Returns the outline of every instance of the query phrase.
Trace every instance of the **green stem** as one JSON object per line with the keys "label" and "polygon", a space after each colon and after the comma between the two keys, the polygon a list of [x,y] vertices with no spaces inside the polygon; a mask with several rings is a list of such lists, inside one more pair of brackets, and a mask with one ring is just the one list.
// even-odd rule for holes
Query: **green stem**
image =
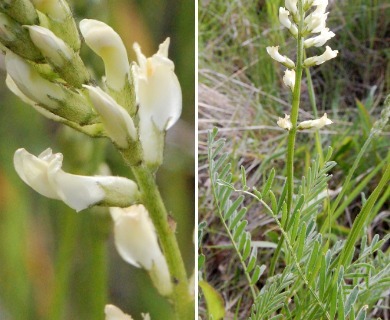
{"label": "green stem", "polygon": [[[302,1],[298,1],[299,14],[301,18],[298,27],[297,50],[297,54],[295,74],[295,83],[293,93],[293,98],[290,119],[292,124],[292,128],[289,131],[287,146],[287,179],[286,183],[287,187],[287,209],[288,215],[286,223],[286,228],[288,228],[289,215],[291,214],[293,193],[294,191],[294,154],[299,108],[300,102],[301,86],[303,67],[304,43],[304,38],[302,37],[302,33],[304,21],[304,12],[302,4]],[[272,258],[270,265],[270,277],[274,274],[276,263],[279,257],[284,239],[283,234],[279,240],[277,248]]]}
{"label": "green stem", "polygon": [[133,166],[132,169],[142,193],[142,201],[149,213],[159,238],[161,246],[165,256],[168,266],[173,284],[172,300],[175,308],[176,319],[181,320],[192,319],[194,316],[194,301],[189,291],[189,284],[184,264],[175,234],[175,227],[169,223],[169,218],[158,188],[156,184],[154,175],[146,168],[142,166]]}

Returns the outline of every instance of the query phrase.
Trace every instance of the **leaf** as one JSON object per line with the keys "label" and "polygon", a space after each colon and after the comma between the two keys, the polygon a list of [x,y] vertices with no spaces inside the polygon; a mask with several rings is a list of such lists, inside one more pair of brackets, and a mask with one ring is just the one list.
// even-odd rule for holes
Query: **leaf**
{"label": "leaf", "polygon": [[[224,218],[225,220],[229,219],[232,215],[237,209],[240,206],[244,199],[244,196],[242,195],[238,197],[230,207],[226,213],[224,214]],[[245,210],[244,215],[246,211],[247,210]],[[233,228],[235,227],[231,227],[231,229]],[[240,213],[242,210],[241,208]],[[245,209],[244,207],[243,209]]]}
{"label": "leaf", "polygon": [[264,272],[266,268],[266,266],[264,265],[261,266],[257,265],[252,275],[251,279],[251,283],[252,285],[256,284],[260,277]]}
{"label": "leaf", "polygon": [[354,305],[357,299],[359,293],[359,289],[358,286],[355,286],[352,290],[347,299],[345,303],[345,316],[346,318],[349,314],[353,305]]}
{"label": "leaf", "polygon": [[231,224],[229,225],[230,229],[234,229],[237,224],[245,215],[247,211],[247,208],[243,207],[245,208],[241,208],[240,210],[232,220]]}
{"label": "leaf", "polygon": [[263,189],[263,193],[262,191],[263,197],[267,197],[267,195],[269,191],[271,188],[275,175],[275,170],[276,169],[272,168],[269,176]]}
{"label": "leaf", "polygon": [[207,309],[209,316],[216,320],[220,320],[221,319],[225,316],[225,312],[224,301],[221,295],[209,284],[206,281],[202,280],[198,282],[201,288],[204,295],[207,307]]}
{"label": "leaf", "polygon": [[243,220],[238,226],[235,230],[233,236],[234,241],[237,241],[238,239],[242,234],[244,230],[248,223],[248,221],[247,220]]}
{"label": "leaf", "polygon": [[356,318],[356,320],[364,320],[366,319],[366,315],[368,306],[366,305],[364,305],[360,310],[357,315]]}

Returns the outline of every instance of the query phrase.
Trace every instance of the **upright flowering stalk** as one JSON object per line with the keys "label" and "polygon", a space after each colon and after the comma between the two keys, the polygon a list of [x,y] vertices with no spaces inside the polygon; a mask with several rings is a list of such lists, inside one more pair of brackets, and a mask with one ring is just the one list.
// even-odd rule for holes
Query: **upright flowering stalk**
{"label": "upright flowering stalk", "polygon": [[285,115],[285,119],[279,118],[277,125],[289,131],[288,138],[287,165],[287,204],[288,212],[291,212],[293,192],[293,165],[295,140],[297,129],[302,130],[312,128],[320,128],[333,122],[325,114],[323,118],[309,121],[305,121],[298,125],[298,116],[302,75],[302,69],[321,64],[337,56],[338,50],[332,50],[328,45],[323,55],[310,57],[304,59],[305,53],[305,49],[312,47],[321,47],[330,39],[336,35],[326,27],[326,22],[328,15],[326,8],[329,0],[285,0],[285,8],[279,8],[279,19],[282,25],[288,29],[297,42],[297,56],[295,64],[288,57],[280,54],[277,47],[267,47],[267,51],[273,59],[281,63],[287,68],[283,80],[284,84],[292,90],[293,96],[292,106],[290,115]]}
{"label": "upright flowering stalk", "polygon": [[[67,125],[92,137],[108,137],[133,171],[134,181],[123,177],[107,176],[86,176],[70,174],[62,170],[62,154],[53,154],[50,148],[35,157],[24,149],[16,150],[14,157],[14,165],[17,173],[24,182],[40,194],[52,199],[60,200],[77,212],[95,206],[112,207],[110,211],[114,222],[115,243],[117,250],[124,260],[135,267],[145,269],[160,294],[167,297],[173,305],[176,319],[193,319],[194,299],[176,238],[174,224],[168,214],[156,183],[155,172],[163,162],[163,155],[166,131],[174,125],[181,115],[182,105],[181,87],[174,71],[174,63],[168,58],[169,38],[164,41],[154,55],[146,58],[138,44],[134,44],[138,62],[130,64],[125,46],[119,35],[109,26],[101,21],[86,19],[81,21],[79,33],[68,4],[65,0],[0,0],[0,44],[5,53],[4,63],[7,74],[6,84],[12,92],[47,118]],[[80,33],[90,49],[103,59],[105,75],[101,82],[92,79],[79,54],[81,41]],[[106,319],[130,319],[132,318],[113,306],[106,306]],[[286,59],[286,64],[290,66],[292,62]]]}

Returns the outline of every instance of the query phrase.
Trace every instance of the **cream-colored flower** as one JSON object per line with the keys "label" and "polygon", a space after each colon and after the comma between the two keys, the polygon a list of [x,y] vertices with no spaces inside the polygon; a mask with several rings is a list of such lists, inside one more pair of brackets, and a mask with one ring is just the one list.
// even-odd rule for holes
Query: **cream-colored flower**
{"label": "cream-colored flower", "polygon": [[85,85],[84,86],[88,91],[95,110],[100,114],[103,124],[110,138],[121,148],[126,149],[129,145],[128,140],[130,139],[134,141],[138,140],[137,132],[133,120],[124,108],[117,103],[111,96],[104,92],[101,88]]}
{"label": "cream-colored flower", "polygon": [[295,78],[296,74],[294,70],[292,70],[286,69],[283,77],[283,81],[286,86],[290,87],[291,91],[294,91],[295,82]]}
{"label": "cream-colored flower", "polygon": [[286,56],[281,55],[278,51],[279,47],[280,46],[271,46],[266,48],[268,54],[275,60],[281,63],[290,69],[294,68],[295,67],[295,63],[290,59]]}
{"label": "cream-colored flower", "polygon": [[61,39],[56,36],[52,31],[46,28],[39,26],[33,25],[35,26],[26,26],[29,31],[31,39],[36,47],[40,50],[43,55],[56,66],[60,67],[67,61],[71,60],[74,54],[73,50]]}
{"label": "cream-colored flower", "polygon": [[5,61],[6,69],[9,75],[13,80],[21,92],[27,97],[37,103],[42,104],[51,109],[55,109],[59,107],[59,101],[63,101],[65,99],[65,95],[62,89],[57,85],[44,78],[27,62],[25,60],[9,51],[6,55]]}
{"label": "cream-colored flower", "polygon": [[[105,316],[106,314],[105,320],[133,320],[133,318],[125,313],[117,307],[113,305],[106,305],[105,308]],[[144,320],[150,320],[150,318],[149,314],[141,314],[143,319]]]}
{"label": "cream-colored flower", "polygon": [[293,15],[297,14],[298,10],[297,8],[297,4],[298,0],[286,0],[285,3],[285,5],[288,11],[289,10]]}
{"label": "cream-colored flower", "polygon": [[285,114],[285,117],[283,118],[279,118],[277,122],[277,125],[282,128],[289,131],[290,130],[292,129],[292,124],[290,119],[290,115]]}
{"label": "cream-colored flower", "polygon": [[63,21],[72,14],[68,4],[65,0],[31,0],[31,1],[38,10],[46,14],[52,19],[58,21]]}
{"label": "cream-colored flower", "polygon": [[134,66],[134,77],[136,84],[136,89],[137,99],[139,103],[139,115],[140,119],[139,130],[140,138],[144,153],[144,159],[147,164],[153,167],[159,166],[162,162],[165,133],[180,117],[182,109],[182,96],[180,84],[174,72],[174,64],[168,57],[169,37],[159,46],[158,52],[148,59],[143,54],[140,47],[136,42],[134,45],[134,49],[137,55],[138,64]]}
{"label": "cream-colored flower", "polygon": [[297,26],[293,23],[290,21],[289,16],[290,12],[284,8],[280,6],[279,11],[279,20],[281,24],[285,27],[295,36],[297,36],[298,32]]}
{"label": "cream-colored flower", "polygon": [[76,211],[80,211],[89,207],[100,204],[125,206],[138,201],[140,195],[136,183],[128,179],[120,177],[102,176],[94,176],[94,177],[75,175],[64,172],[61,168],[63,157],[62,153],[53,154],[51,149],[47,149],[37,157],[31,154],[24,149],[19,149],[15,152],[14,159],[14,165],[17,173],[24,182],[39,193],[49,198],[54,199],[61,200]]}
{"label": "cream-colored flower", "polygon": [[316,56],[305,59],[304,64],[305,67],[316,65],[319,65],[327,61],[336,57],[338,53],[338,50],[333,50],[328,46],[326,46],[326,50],[322,55],[318,56]]}
{"label": "cream-colored flower", "polygon": [[329,28],[324,28],[318,36],[311,38],[305,40],[304,43],[305,48],[308,48],[313,46],[318,47],[322,46],[330,39],[336,35],[331,31],[329,31]]}
{"label": "cream-colored flower", "polygon": [[117,307],[113,305],[106,305],[105,308],[105,320],[133,320],[133,318],[129,315],[126,314],[121,310]]}
{"label": "cream-colored flower", "polygon": [[114,222],[114,227],[115,245],[121,257],[127,262],[138,268],[142,267],[148,271],[155,286],[162,295],[169,295],[172,291],[172,285],[168,268],[165,258],[159,246],[155,229],[148,212],[143,205],[136,205],[126,208],[110,208],[110,212]]}
{"label": "cream-colored flower", "polygon": [[101,21],[90,19],[85,19],[80,22],[80,30],[84,38],[87,45],[98,55],[103,59],[105,67],[106,83],[108,87],[116,91],[120,91],[125,87],[130,69],[127,53],[126,49],[119,35],[109,26]]}
{"label": "cream-colored flower", "polygon": [[305,30],[308,32],[313,33],[320,33],[326,26],[326,22],[328,14],[329,13],[316,13],[314,12],[312,13],[306,17],[304,21],[306,26]]}
{"label": "cream-colored flower", "polygon": [[319,129],[327,125],[329,125],[333,123],[328,117],[327,119],[327,113],[324,113],[323,117],[319,118],[319,119],[304,121],[299,124],[298,127],[299,130],[310,129],[312,128]]}

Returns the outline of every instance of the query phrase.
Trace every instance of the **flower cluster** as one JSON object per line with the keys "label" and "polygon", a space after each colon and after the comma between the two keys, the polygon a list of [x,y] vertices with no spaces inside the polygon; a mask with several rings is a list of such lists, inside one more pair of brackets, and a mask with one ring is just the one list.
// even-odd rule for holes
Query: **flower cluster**
{"label": "flower cluster", "polygon": [[[109,26],[101,21],[87,19],[80,21],[79,28],[85,42],[104,62],[105,75],[99,87],[91,77],[79,54],[82,40],[66,0],[21,0],[16,1],[1,1],[0,6],[0,48],[5,54],[6,84],[13,93],[46,117],[69,126],[92,137],[108,137],[124,157],[130,166],[141,167],[153,173],[163,162],[165,133],[180,117],[182,105],[181,87],[174,71],[174,64],[168,57],[169,37],[160,45],[156,54],[148,58],[142,52],[137,42],[134,47],[138,62],[129,63],[126,49],[119,35]],[[61,169],[63,157],[60,153],[53,154],[49,148],[37,157],[20,148],[14,155],[14,166],[21,179],[37,192],[49,198],[60,200],[78,212],[96,205],[109,207],[114,224],[115,242],[118,252],[126,262],[147,271],[160,294],[168,297],[172,292],[172,285],[166,259],[160,248],[155,228],[147,210],[141,203],[141,193],[136,182],[126,178],[110,176],[84,176],[67,173]],[[107,319],[132,319],[113,306],[106,306]]]}
{"label": "flower cluster", "polygon": [[[292,36],[302,42],[303,48],[318,47],[322,46],[336,35],[326,27],[326,23],[328,12],[325,12],[328,5],[328,0],[285,0],[285,7],[279,7],[279,20],[282,26],[288,29]],[[293,93],[295,91],[296,75],[296,66],[294,62],[286,56],[279,54],[279,46],[275,46],[266,48],[269,55],[275,60],[287,67],[284,74],[283,80],[284,84],[290,88]],[[327,45],[325,51],[322,55],[305,58],[301,67],[310,67],[315,65],[319,65],[337,56],[338,50],[333,50]],[[325,114],[322,118],[303,122],[296,127],[299,129],[320,128],[333,122]],[[285,118],[280,118],[277,122],[278,126],[284,129],[289,130],[293,128],[289,115],[285,115]],[[306,39],[304,39],[311,35],[315,35]]]}

